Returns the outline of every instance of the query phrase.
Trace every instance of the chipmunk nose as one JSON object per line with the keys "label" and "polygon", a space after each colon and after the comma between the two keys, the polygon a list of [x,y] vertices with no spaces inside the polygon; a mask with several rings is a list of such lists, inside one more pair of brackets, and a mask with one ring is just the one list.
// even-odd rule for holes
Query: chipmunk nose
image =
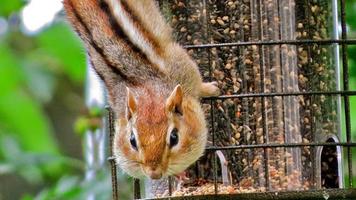
{"label": "chipmunk nose", "polygon": [[152,179],[160,179],[162,176],[162,170],[160,168],[156,167],[150,167],[146,169],[146,174]]}

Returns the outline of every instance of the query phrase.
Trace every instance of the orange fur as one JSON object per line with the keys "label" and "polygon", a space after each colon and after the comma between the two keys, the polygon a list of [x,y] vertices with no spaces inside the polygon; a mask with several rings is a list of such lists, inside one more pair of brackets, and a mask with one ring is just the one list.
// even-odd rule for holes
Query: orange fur
{"label": "orange fur", "polygon": [[[126,172],[135,177],[149,176],[153,178],[180,173],[199,158],[204,151],[207,138],[207,131],[203,112],[198,98],[205,96],[217,95],[219,91],[215,83],[203,83],[202,79],[196,64],[182,47],[172,40],[171,29],[164,21],[154,0],[64,0],[64,5],[69,21],[85,44],[92,63],[96,71],[108,89],[110,105],[116,113],[117,120],[114,147],[114,155],[119,166]],[[177,129],[178,142],[174,145],[170,144],[171,131]],[[132,144],[133,140],[136,144]]]}

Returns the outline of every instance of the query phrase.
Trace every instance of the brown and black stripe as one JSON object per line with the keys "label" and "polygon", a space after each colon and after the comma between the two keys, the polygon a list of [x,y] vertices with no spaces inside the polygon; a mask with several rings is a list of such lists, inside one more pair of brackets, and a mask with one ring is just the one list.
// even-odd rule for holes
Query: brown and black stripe
{"label": "brown and black stripe", "polygon": [[107,83],[107,74],[103,73],[109,70],[113,73],[117,75],[126,82],[135,85],[140,77],[155,74],[154,65],[150,63],[145,54],[129,40],[128,36],[122,31],[122,27],[114,18],[106,2],[102,0],[64,0],[65,9],[69,20],[76,31],[85,43],[90,54],[90,48],[94,49],[96,54],[100,56],[100,60],[103,60],[108,69],[98,69],[103,66],[95,66],[96,62],[92,62],[101,79],[102,79]]}
{"label": "brown and black stripe", "polygon": [[121,4],[123,8],[123,9],[133,22],[135,27],[136,27],[146,40],[150,42],[156,54],[161,57],[164,57],[164,48],[160,43],[150,31],[148,31],[146,26],[141,20],[135,10],[130,8],[130,6],[127,2],[126,0],[117,0],[122,3]]}
{"label": "brown and black stripe", "polygon": [[141,49],[134,45],[130,40],[128,36],[124,33],[123,29],[120,24],[116,21],[113,15],[110,10],[109,5],[104,1],[106,0],[97,0],[99,1],[99,5],[102,11],[107,14],[108,19],[111,26],[112,30],[114,30],[118,37],[127,42],[127,43],[131,50],[141,57],[142,58],[143,58],[147,61],[148,61],[147,57],[141,50]]}

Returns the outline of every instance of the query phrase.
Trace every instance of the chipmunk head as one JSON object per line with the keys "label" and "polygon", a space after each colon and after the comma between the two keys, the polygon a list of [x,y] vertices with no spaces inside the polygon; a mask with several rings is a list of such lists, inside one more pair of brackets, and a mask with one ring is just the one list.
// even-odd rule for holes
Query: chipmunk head
{"label": "chipmunk head", "polygon": [[197,99],[184,96],[181,86],[177,85],[171,93],[168,98],[161,98],[156,95],[152,98],[148,96],[143,96],[136,99],[129,89],[127,91],[127,109],[125,119],[119,120],[115,139],[114,151],[117,163],[126,172],[132,176],[137,177],[147,176],[153,179],[157,179],[163,176],[172,175],[182,172],[200,157],[204,151],[207,138],[207,133],[204,116],[200,105]]}

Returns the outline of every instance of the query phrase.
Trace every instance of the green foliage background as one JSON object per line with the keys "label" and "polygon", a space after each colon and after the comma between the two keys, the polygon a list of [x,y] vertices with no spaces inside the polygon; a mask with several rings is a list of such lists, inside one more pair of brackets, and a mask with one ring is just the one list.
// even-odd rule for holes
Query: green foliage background
{"label": "green foliage background", "polygon": [[[85,71],[85,52],[77,37],[63,20],[57,21],[34,36],[27,36],[22,33],[18,22],[19,12],[26,2],[20,0],[0,0],[0,17],[10,22],[7,33],[0,36],[0,199],[17,199],[21,198],[25,200],[36,199],[83,199],[91,191],[101,195],[99,199],[108,199],[110,194],[110,178],[107,173],[101,174],[96,182],[88,183],[83,180],[84,166],[81,153],[81,138],[73,133],[73,122],[83,109],[83,86]],[[347,20],[350,38],[356,38],[356,0],[347,1]],[[350,90],[356,90],[356,45],[348,46],[350,78]],[[352,130],[354,139],[356,135],[356,97],[351,97]]]}
{"label": "green foliage background", "polygon": [[0,17],[8,21],[8,30],[6,34],[0,36],[0,199],[85,199],[89,192],[99,194],[98,199],[110,199],[110,178],[108,173],[100,174],[95,182],[89,183],[82,180],[85,169],[81,153],[81,137],[73,133],[73,123],[84,107],[83,90],[83,85],[85,73],[85,52],[80,42],[69,27],[63,20],[59,20],[35,35],[29,37],[21,32],[19,20],[19,11],[26,3],[21,0],[0,0]]}

